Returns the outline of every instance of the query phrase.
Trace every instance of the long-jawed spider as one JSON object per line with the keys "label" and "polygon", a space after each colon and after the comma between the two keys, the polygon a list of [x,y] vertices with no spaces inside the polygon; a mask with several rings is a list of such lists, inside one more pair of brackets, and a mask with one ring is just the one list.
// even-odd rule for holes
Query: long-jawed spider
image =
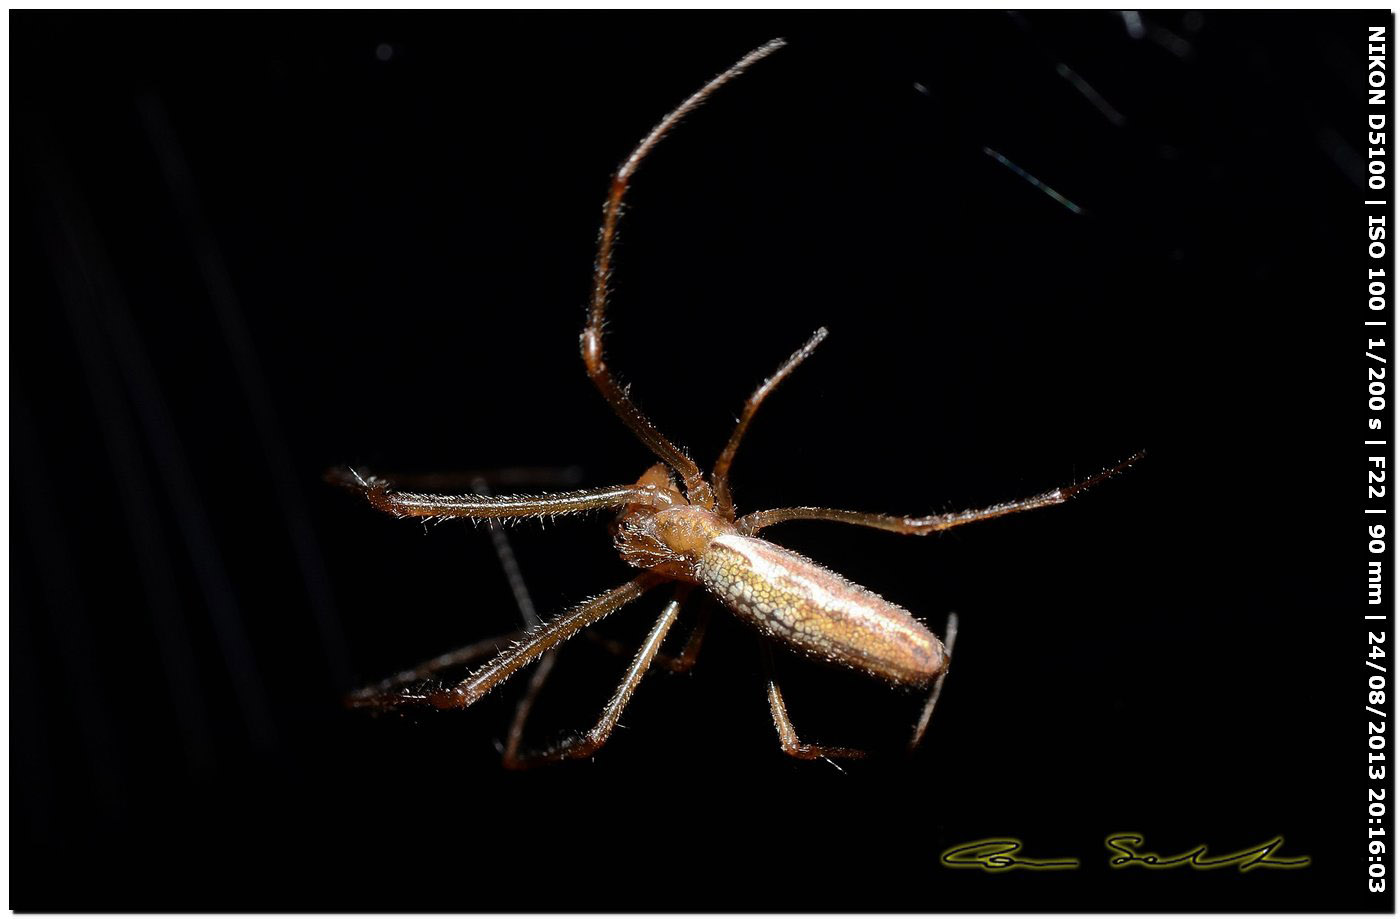
{"label": "long-jawed spider", "polygon": [[[374,508],[401,518],[499,520],[548,517],[607,509],[620,511],[611,528],[616,547],[626,563],[643,570],[637,577],[531,629],[452,688],[421,692],[413,688],[436,672],[484,657],[500,646],[496,638],[442,656],[351,695],[351,706],[380,709],[420,703],[447,710],[468,707],[533,661],[543,658],[517,710],[502,753],[505,766],[514,768],[589,756],[604,745],[645,673],[655,662],[677,671],[693,666],[705,628],[702,616],[677,658],[658,654],[690,591],[698,585],[758,632],[768,666],[767,697],[782,751],[799,759],[862,757],[863,751],[800,741],[771,668],[771,642],[903,687],[931,689],[908,745],[912,750],[922,739],[949,667],[957,620],[950,616],[943,641],[905,609],[794,552],[757,537],[766,527],[792,520],[827,520],[916,536],[1060,503],[1137,461],[1141,453],[1082,482],[1025,499],[957,513],[903,517],[815,507],[789,507],[737,515],[729,486],[733,461],[750,422],[766,397],[815,350],[828,333],[822,327],[751,394],[708,479],[694,461],[662,434],[616,381],[604,358],[603,331],[615,239],[625,193],[639,166],[673,126],[726,84],[785,45],[779,38],[754,50],[698,90],[653,127],[614,173],[600,232],[587,320],[580,341],[588,377],[631,432],[660,460],[633,484],[541,495],[502,497],[482,493],[451,495],[400,491],[394,481],[348,469],[331,470],[328,479],[363,494]],[[552,665],[556,647],[647,592],[671,583],[672,594],[593,728],[542,752],[523,752],[520,743],[526,717]]]}

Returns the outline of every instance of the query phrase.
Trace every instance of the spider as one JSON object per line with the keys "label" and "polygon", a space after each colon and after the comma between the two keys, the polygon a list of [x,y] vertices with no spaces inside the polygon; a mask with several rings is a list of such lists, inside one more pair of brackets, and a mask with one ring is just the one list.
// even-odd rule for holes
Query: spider
{"label": "spider", "polygon": [[[375,509],[397,516],[432,520],[459,518],[492,522],[615,509],[611,533],[622,560],[642,571],[635,578],[527,631],[453,687],[425,692],[412,689],[434,673],[484,657],[498,648],[496,638],[447,654],[351,695],[351,706],[380,709],[415,704],[450,710],[470,706],[527,665],[541,658],[503,746],[503,764],[511,769],[592,755],[605,744],[645,673],[655,663],[681,672],[694,664],[705,630],[704,612],[677,657],[662,656],[659,650],[695,586],[703,589],[758,632],[767,672],[767,699],[783,753],[802,759],[862,757],[864,750],[802,742],[793,725],[771,664],[771,643],[904,687],[930,690],[907,747],[918,746],[947,676],[957,619],[950,615],[943,641],[903,608],[796,553],[758,537],[768,527],[793,520],[826,520],[916,536],[1060,503],[1134,463],[1141,453],[1080,483],[1024,499],[961,512],[920,517],[894,516],[816,507],[777,508],[738,516],[729,485],[734,459],[752,419],[767,396],[812,354],[829,333],[822,327],[751,394],[709,476],[653,424],[614,377],[604,357],[603,334],[615,239],[625,194],[639,166],[669,131],[716,91],[786,44],[778,38],[753,50],[694,93],[653,127],[614,173],[604,210],[581,349],[588,377],[622,421],[659,461],[632,484],[540,495],[494,496],[477,487],[472,494],[419,493],[402,489],[403,483],[346,468],[331,470],[328,479],[362,494]],[[671,584],[671,595],[593,728],[546,749],[531,752],[520,749],[525,720],[562,644],[645,593]]]}

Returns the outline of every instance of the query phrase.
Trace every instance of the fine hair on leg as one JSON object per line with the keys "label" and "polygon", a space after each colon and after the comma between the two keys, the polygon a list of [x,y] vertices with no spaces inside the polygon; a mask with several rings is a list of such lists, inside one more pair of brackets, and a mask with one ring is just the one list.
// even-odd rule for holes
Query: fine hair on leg
{"label": "fine hair on leg", "polygon": [[739,519],[738,525],[746,534],[753,535],[775,524],[798,520],[820,520],[843,523],[908,535],[923,535],[1012,514],[1065,503],[1069,498],[1117,474],[1141,459],[1146,451],[1140,451],[1124,461],[1079,483],[1059,488],[1028,498],[971,510],[920,517],[891,515],[815,507],[782,508],[755,512]]}
{"label": "fine hair on leg", "polygon": [[595,262],[587,323],[581,336],[580,345],[588,376],[615,412],[645,446],[677,473],[683,481],[688,499],[693,503],[712,506],[713,496],[699,468],[692,459],[672,443],[635,404],[626,390],[617,383],[604,359],[603,336],[614,249],[624,199],[633,175],[647,156],[675,125],[721,87],[740,75],[749,67],[784,46],[783,39],[775,39],[755,49],[700,88],[653,127],[614,173],[605,205]]}
{"label": "fine hair on leg", "polygon": [[717,512],[723,517],[733,519],[733,502],[729,479],[734,457],[750,422],[765,399],[791,372],[813,353],[828,334],[826,327],[820,327],[801,348],[788,358],[773,375],[764,381],[749,397],[730,437],[714,466],[712,473],[712,482],[717,504]]}
{"label": "fine hair on leg", "polygon": [[614,692],[594,726],[586,733],[569,738],[557,746],[531,754],[522,755],[508,748],[505,763],[509,768],[524,768],[565,759],[583,758],[592,755],[607,742],[621,715],[656,656],[668,632],[678,617],[681,605],[689,591],[689,585],[682,585],[665,607],[633,659],[620,684]]}
{"label": "fine hair on leg", "polygon": [[510,496],[485,495],[476,493],[454,495],[414,493],[395,490],[390,480],[347,468],[337,468],[326,473],[328,481],[362,494],[375,509],[401,518],[410,517],[433,519],[463,518],[478,520],[501,520],[551,517],[635,505],[665,507],[672,503],[671,497],[654,486],[623,485],[542,495]]}
{"label": "fine hair on leg", "polygon": [[429,694],[426,701],[439,709],[465,708],[476,702],[492,689],[546,652],[568,640],[580,631],[594,624],[662,582],[660,576],[646,573],[585,602],[528,633],[521,641],[499,654],[453,688]]}

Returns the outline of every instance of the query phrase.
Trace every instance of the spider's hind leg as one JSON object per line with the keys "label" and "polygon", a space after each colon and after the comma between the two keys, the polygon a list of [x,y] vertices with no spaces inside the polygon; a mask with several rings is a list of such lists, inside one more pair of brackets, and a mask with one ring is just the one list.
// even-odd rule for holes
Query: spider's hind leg
{"label": "spider's hind leg", "polygon": [[[950,670],[946,667],[936,680],[922,711],[908,745],[910,753],[917,748],[924,736]],[[943,641],[945,653],[950,661],[958,631],[958,616],[954,613],[950,613],[947,620]]]}
{"label": "spider's hind leg", "polygon": [[781,689],[776,681],[771,649],[767,641],[761,641],[761,645],[767,679],[767,695],[774,724],[782,751],[789,756],[800,759],[855,759],[867,757],[866,751],[850,748],[807,743],[800,740],[789,716]]}

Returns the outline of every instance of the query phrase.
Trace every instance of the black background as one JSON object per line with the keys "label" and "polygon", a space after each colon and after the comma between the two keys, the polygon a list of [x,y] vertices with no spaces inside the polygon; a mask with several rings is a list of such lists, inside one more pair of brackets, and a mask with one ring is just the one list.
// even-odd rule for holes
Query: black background
{"label": "black background", "polygon": [[[12,907],[19,909],[1389,909],[1365,889],[1359,440],[1365,27],[1385,15],[1148,13],[1136,39],[1116,13],[936,15],[12,15]],[[768,720],[758,655],[738,621],[719,616],[693,675],[653,674],[596,760],[517,774],[501,770],[496,751],[518,683],[464,713],[370,720],[340,710],[345,690],[518,621],[484,529],[391,521],[318,480],[335,463],[408,471],[576,465],[589,485],[631,481],[651,462],[584,379],[576,345],[606,176],[650,125],[710,76],[775,34],[792,42],[693,116],[643,167],[623,230],[608,344],[611,361],[661,427],[704,460],[716,454],[746,393],[820,324],[832,337],[764,408],[736,464],[741,509],[804,503],[913,514],[990,504],[1070,483],[1145,447],[1148,459],[1069,505],[919,540],[811,522],[767,534],[916,611],[938,630],[950,609],[963,617],[956,667],[926,743],[912,758],[897,755],[920,700],[795,660],[779,661],[794,719],[806,737],[888,751],[842,769],[782,757]],[[629,577],[596,518],[511,531],[537,605],[553,612]],[[1304,870],[1109,871],[1103,840],[1136,831],[1164,855],[1207,843],[1218,854],[1286,836],[1280,856],[1312,856]],[[536,738],[591,723],[624,663],[582,640],[570,646],[531,727]],[[946,847],[991,835],[1023,838],[1027,857],[1080,857],[1079,871],[993,876],[939,865]],[[651,597],[605,623],[608,635],[637,641],[660,603]],[[994,149],[1083,208],[1076,215],[984,153]],[[1061,62],[1090,83],[1122,118],[1105,113],[1056,70]]]}

